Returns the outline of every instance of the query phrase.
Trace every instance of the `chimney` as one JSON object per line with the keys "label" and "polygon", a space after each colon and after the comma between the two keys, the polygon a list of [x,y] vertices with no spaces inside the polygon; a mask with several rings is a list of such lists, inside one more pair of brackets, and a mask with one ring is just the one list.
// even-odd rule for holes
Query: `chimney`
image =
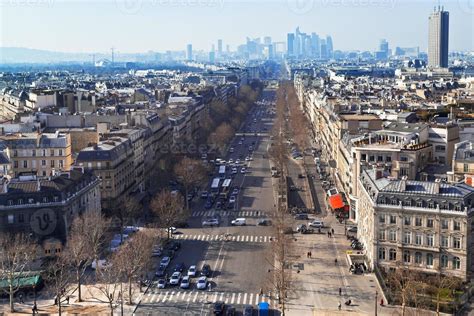
{"label": "chimney", "polygon": [[437,178],[434,183],[434,192],[432,193],[436,194],[439,194],[440,192],[441,179]]}
{"label": "chimney", "polygon": [[403,176],[400,181],[400,190],[404,192],[405,190],[406,192],[406,183],[408,178],[407,176]]}

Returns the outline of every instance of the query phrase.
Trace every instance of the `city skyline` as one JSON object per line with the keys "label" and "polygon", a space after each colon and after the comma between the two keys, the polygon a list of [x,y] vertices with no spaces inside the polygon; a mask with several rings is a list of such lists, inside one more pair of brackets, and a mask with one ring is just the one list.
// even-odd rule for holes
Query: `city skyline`
{"label": "city skyline", "polygon": [[[240,1],[213,0],[201,5],[171,3],[167,7],[163,2],[141,1],[133,2],[129,5],[121,0],[102,3],[92,12],[86,3],[49,2],[45,0],[29,6],[4,3],[3,8],[1,47],[21,47],[62,52],[105,52],[116,46],[118,53],[133,53],[151,51],[184,51],[187,44],[192,44],[194,50],[210,51],[213,44],[217,46],[219,39],[234,51],[248,37],[252,38],[269,36],[274,41],[286,41],[286,35],[298,26],[302,29],[309,30],[323,36],[330,34],[335,41],[334,50],[377,50],[380,39],[384,38],[389,42],[390,48],[419,46],[422,51],[427,51],[428,26],[427,18],[437,3],[430,1],[418,1],[414,3],[382,1],[376,5],[368,6],[325,0],[309,0],[305,2],[279,1],[266,1],[257,4]],[[473,51],[472,32],[472,10],[468,1],[461,0],[455,3],[445,3],[445,9],[450,12],[450,51]],[[76,17],[86,16],[91,20],[97,19],[102,24],[71,22],[71,11]],[[22,24],[14,23],[14,19],[20,15],[24,17]],[[398,23],[402,17],[405,23]],[[351,32],[346,32],[349,24]],[[253,10],[247,10],[250,4]],[[248,22],[241,24],[242,19]],[[372,36],[366,36],[369,31]]]}

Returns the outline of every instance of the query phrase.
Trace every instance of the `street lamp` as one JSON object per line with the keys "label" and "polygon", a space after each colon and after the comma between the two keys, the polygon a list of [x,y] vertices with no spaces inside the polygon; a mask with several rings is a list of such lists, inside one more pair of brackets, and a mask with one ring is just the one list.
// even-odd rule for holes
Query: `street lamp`
{"label": "street lamp", "polygon": [[376,290],[375,297],[375,316],[377,316],[377,312],[378,306],[377,307],[378,297],[378,293]]}

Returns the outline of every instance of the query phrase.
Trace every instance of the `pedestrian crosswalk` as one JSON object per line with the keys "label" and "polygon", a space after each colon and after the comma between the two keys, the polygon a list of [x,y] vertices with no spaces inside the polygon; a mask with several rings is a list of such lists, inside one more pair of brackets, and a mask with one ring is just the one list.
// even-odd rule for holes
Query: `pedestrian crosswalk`
{"label": "pedestrian crosswalk", "polygon": [[272,236],[265,236],[243,235],[230,235],[226,236],[224,235],[194,234],[177,234],[172,237],[175,239],[184,240],[207,241],[220,241],[239,242],[262,243],[270,242],[273,240]]}
{"label": "pedestrian crosswalk", "polygon": [[199,211],[195,211],[190,215],[193,217],[200,217],[213,216],[218,215],[222,217],[230,216],[235,217],[256,217],[263,216],[265,213],[262,211],[239,211],[225,210],[221,211],[209,210],[201,211],[203,210]]}
{"label": "pedestrian crosswalk", "polygon": [[257,305],[261,302],[273,303],[272,299],[265,295],[261,295],[258,293],[224,292],[214,291],[210,292],[208,291],[190,290],[172,289],[168,290],[153,287],[148,289],[147,293],[143,297],[140,304],[171,303],[181,302],[194,303],[204,303],[221,301],[226,304],[237,305]]}

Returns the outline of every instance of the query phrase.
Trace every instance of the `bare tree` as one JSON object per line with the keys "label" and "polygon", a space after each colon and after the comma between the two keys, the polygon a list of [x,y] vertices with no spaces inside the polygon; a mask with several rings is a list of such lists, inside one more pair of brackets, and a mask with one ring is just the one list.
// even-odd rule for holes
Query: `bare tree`
{"label": "bare tree", "polygon": [[62,313],[62,303],[63,299],[68,297],[71,293],[73,289],[69,286],[74,282],[74,274],[72,273],[69,258],[65,257],[66,253],[57,256],[51,261],[46,270],[45,278],[46,282],[46,286],[49,292],[54,295],[56,304],[58,308],[58,314],[61,315]]}
{"label": "bare tree", "polygon": [[84,230],[85,237],[88,247],[88,254],[91,261],[96,261],[97,265],[97,270],[100,270],[99,260],[99,256],[102,248],[105,241],[104,236],[107,230],[110,226],[111,221],[107,219],[99,212],[92,212],[82,217],[83,221],[82,224],[88,228]]}
{"label": "bare tree", "polygon": [[404,265],[399,263],[395,269],[391,270],[388,274],[388,279],[390,286],[400,297],[402,309],[402,315],[405,315],[407,306],[415,289],[419,284],[417,279],[418,275],[415,271]]}
{"label": "bare tree", "polygon": [[154,240],[152,236],[144,232],[138,232],[127,242],[121,246],[116,256],[115,261],[128,283],[128,304],[132,305],[132,281],[139,278],[140,274],[147,270],[151,265],[151,253],[153,248]]}
{"label": "bare tree", "polygon": [[224,153],[225,147],[234,134],[234,130],[229,124],[224,122],[225,123],[220,124],[216,129],[209,137],[208,142],[215,145],[219,150],[222,155],[223,151]]}
{"label": "bare tree", "polygon": [[122,293],[120,291],[122,283],[121,276],[121,271],[118,262],[120,261],[115,259],[115,253],[108,262],[107,266],[99,270],[98,268],[96,271],[96,282],[94,286],[99,292],[101,295],[101,297],[97,299],[108,304],[110,309],[110,315],[113,316],[114,314],[115,303],[120,297]]}
{"label": "bare tree", "polygon": [[202,184],[206,178],[206,169],[203,164],[200,160],[193,159],[185,157],[176,164],[174,168],[174,172],[178,180],[178,181],[182,183],[185,191],[185,206],[186,210],[189,210],[188,194],[193,187]]}
{"label": "bare tree", "polygon": [[36,259],[37,251],[37,246],[30,238],[23,234],[2,234],[0,237],[0,280],[5,280],[7,285],[6,292],[9,296],[9,300],[10,312],[15,312],[14,305],[14,295],[20,288],[21,284],[20,280],[24,277],[28,275],[28,270],[30,265]]}
{"label": "bare tree", "polygon": [[167,229],[167,239],[171,238],[170,237],[170,232],[168,228],[173,226],[176,222],[186,216],[186,212],[184,209],[184,205],[182,196],[178,193],[175,194],[165,189],[158,193],[152,200],[150,204],[150,207],[156,218],[159,227],[163,227]]}
{"label": "bare tree", "polygon": [[117,211],[117,215],[120,222],[121,236],[121,241],[123,244],[123,233],[125,226],[129,223],[132,218],[137,218],[140,213],[141,209],[140,204],[135,197],[128,195],[122,198],[122,207],[119,207]]}
{"label": "bare tree", "polygon": [[[462,284],[462,280],[458,278],[453,276],[449,276],[445,275],[440,272],[436,273],[438,274],[432,276],[428,278],[427,282],[428,286],[427,291],[430,293],[434,294],[436,305],[436,311],[437,315],[440,315],[440,309],[442,301],[450,301],[454,300],[455,296],[454,297],[453,291],[459,288]],[[443,299],[443,296],[447,296],[447,299]],[[445,293],[445,295],[442,294]]]}

